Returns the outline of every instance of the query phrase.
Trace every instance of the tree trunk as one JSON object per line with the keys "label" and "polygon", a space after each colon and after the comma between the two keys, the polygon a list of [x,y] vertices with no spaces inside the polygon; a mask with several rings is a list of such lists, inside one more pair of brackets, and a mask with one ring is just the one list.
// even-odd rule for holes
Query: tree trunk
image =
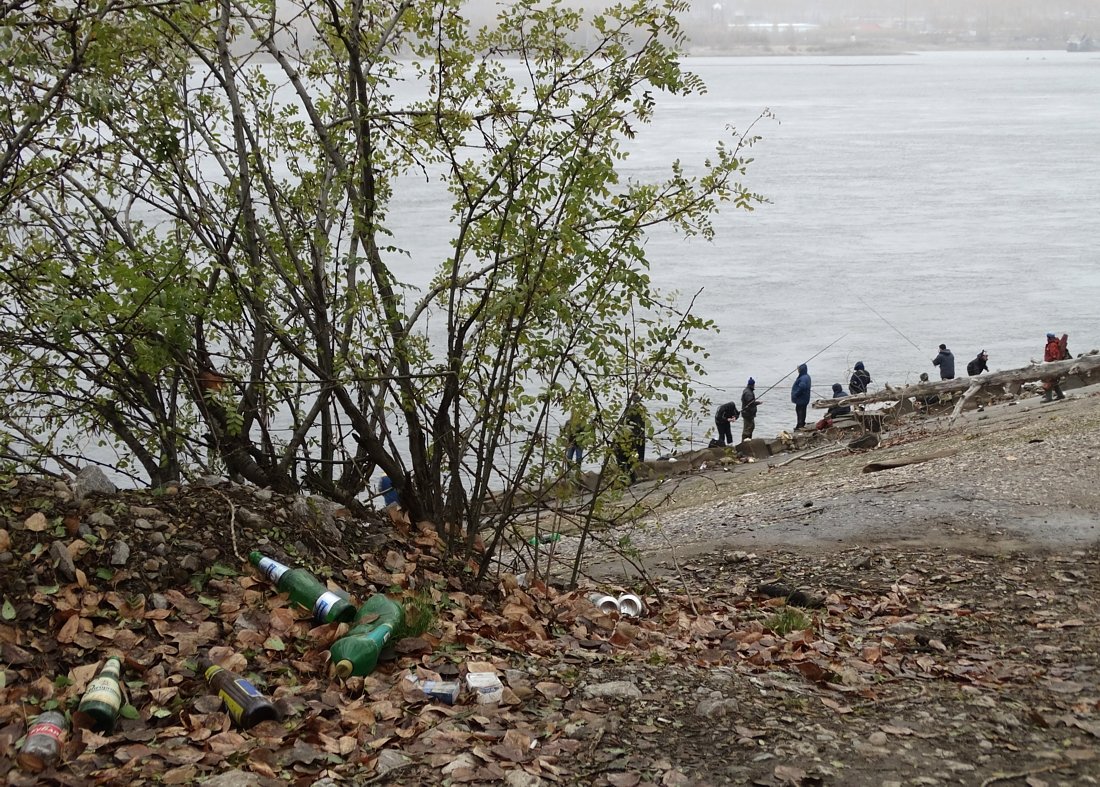
{"label": "tree trunk", "polygon": [[1100,352],[1094,350],[1089,354],[1073,359],[1049,363],[1033,364],[1025,367],[976,376],[916,384],[900,388],[887,387],[882,390],[853,396],[816,400],[811,405],[817,409],[822,409],[841,404],[850,405],[897,401],[903,399],[967,391],[967,399],[983,388],[1030,382],[1070,375],[1086,376],[1100,369]]}

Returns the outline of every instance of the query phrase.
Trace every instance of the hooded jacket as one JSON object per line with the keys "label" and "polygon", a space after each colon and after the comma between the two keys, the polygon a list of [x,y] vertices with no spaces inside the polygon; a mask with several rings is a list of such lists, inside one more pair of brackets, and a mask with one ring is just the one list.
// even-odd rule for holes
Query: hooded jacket
{"label": "hooded jacket", "polygon": [[[851,414],[851,405],[835,405],[827,409],[826,417],[831,419],[841,416]],[[834,383],[832,387],[833,398],[841,398],[845,396],[841,383]]]}
{"label": "hooded jacket", "polygon": [[983,372],[988,372],[987,358],[984,352],[981,352],[972,360],[967,364],[967,376],[976,376]]}
{"label": "hooded jacket", "polygon": [[867,393],[868,385],[871,381],[871,377],[865,368],[863,362],[858,362],[855,366],[849,382],[849,393],[852,395]]}
{"label": "hooded jacket", "polygon": [[808,368],[806,364],[801,364],[798,368],[799,374],[792,387],[791,398],[793,404],[805,406],[809,404],[811,396],[811,379],[808,373]]}
{"label": "hooded jacket", "polygon": [[755,391],[753,386],[746,386],[741,395],[742,417],[750,420],[754,419],[757,411],[757,407]]}
{"label": "hooded jacket", "polygon": [[933,365],[939,367],[941,379],[952,379],[955,375],[953,354],[949,349],[945,348],[940,350],[936,357],[932,361]]}

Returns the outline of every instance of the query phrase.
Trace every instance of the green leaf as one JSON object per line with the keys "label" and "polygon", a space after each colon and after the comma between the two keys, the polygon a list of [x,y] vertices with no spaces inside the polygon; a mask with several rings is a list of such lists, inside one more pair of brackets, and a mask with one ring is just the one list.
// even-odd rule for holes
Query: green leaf
{"label": "green leaf", "polygon": [[165,718],[173,715],[172,711],[166,708],[158,708],[153,711],[151,715],[156,718]]}
{"label": "green leaf", "polygon": [[124,718],[133,720],[141,718],[137,709],[127,702],[120,710],[120,715]]}
{"label": "green leaf", "polygon": [[14,620],[16,616],[16,611],[13,605],[9,599],[5,597],[2,607],[0,607],[0,615],[5,620]]}
{"label": "green leaf", "polygon": [[199,602],[211,610],[216,612],[220,607],[220,601],[206,596],[200,595],[197,599]]}
{"label": "green leaf", "polygon": [[209,573],[215,576],[226,577],[234,577],[239,576],[239,572],[233,568],[219,563],[216,563],[208,569]]}
{"label": "green leaf", "polygon": [[264,644],[265,648],[269,650],[284,651],[286,646],[280,638],[275,636],[272,636],[267,639]]}
{"label": "green leaf", "polygon": [[59,585],[52,585],[48,586],[37,586],[36,590],[46,595],[53,595],[57,593],[59,589]]}
{"label": "green leaf", "polygon": [[72,685],[73,681],[64,675],[58,675],[54,681],[54,686],[58,689],[62,689]]}
{"label": "green leaf", "polygon": [[97,578],[107,581],[111,580],[114,576],[114,572],[111,568],[101,567],[96,570],[96,574]]}

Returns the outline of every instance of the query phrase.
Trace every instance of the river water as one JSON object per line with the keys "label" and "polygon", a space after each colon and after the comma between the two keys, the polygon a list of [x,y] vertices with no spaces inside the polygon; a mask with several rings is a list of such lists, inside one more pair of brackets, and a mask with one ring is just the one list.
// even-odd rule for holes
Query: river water
{"label": "river water", "polygon": [[[684,66],[704,78],[709,92],[690,98],[660,96],[655,121],[632,140],[623,174],[646,180],[659,179],[675,156],[692,165],[706,157],[727,125],[745,130],[766,107],[777,116],[755,127],[762,137],[743,183],[771,201],[750,214],[728,206],[718,218],[714,242],[654,233],[647,246],[654,282],[690,297],[701,288],[695,311],[716,321],[704,389],[717,402],[738,398],[748,376],[756,378],[758,394],[782,379],[760,408],[756,436],[770,436],[795,425],[789,390],[795,366],[820,352],[809,364],[815,396],[828,396],[834,381],[846,384],[854,364],[862,359],[873,377],[872,388],[915,381],[922,370],[938,376],[930,361],[942,341],[955,352],[958,375],[981,349],[988,351],[990,370],[1018,367],[1041,356],[1046,332],[1069,332],[1071,352],[1100,347],[1100,54],[1016,52],[946,52],[858,57],[685,58]],[[446,199],[424,184],[408,183],[403,212],[412,260],[436,260],[447,251],[446,238],[423,238],[424,221],[446,209]],[[710,413],[700,413],[693,442],[703,444],[714,428]]]}

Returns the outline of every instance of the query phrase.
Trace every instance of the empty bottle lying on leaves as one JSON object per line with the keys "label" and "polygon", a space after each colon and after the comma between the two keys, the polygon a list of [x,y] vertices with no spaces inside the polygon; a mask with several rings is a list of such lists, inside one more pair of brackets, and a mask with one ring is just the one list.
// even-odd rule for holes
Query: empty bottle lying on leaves
{"label": "empty bottle lying on leaves", "polygon": [[380,653],[395,631],[404,624],[404,610],[402,606],[381,594],[375,594],[359,609],[355,623],[346,636],[334,642],[330,648],[330,659],[334,666],[336,675],[342,678],[368,675],[374,670]]}
{"label": "empty bottle lying on leaves", "polygon": [[78,728],[89,728],[96,732],[109,735],[113,732],[122,704],[121,674],[122,668],[122,659],[113,656],[108,659],[99,673],[89,684],[73,716],[74,726]]}
{"label": "empty bottle lying on leaves", "polygon": [[323,583],[305,569],[292,569],[256,551],[252,551],[249,555],[250,562],[275,585],[279,592],[287,593],[293,603],[311,611],[314,620],[318,625],[335,622],[350,622],[355,616],[356,610],[346,593],[329,591]]}
{"label": "empty bottle lying on leaves", "polygon": [[68,723],[63,713],[52,711],[39,714],[29,729],[24,743],[17,757],[17,762],[20,768],[29,772],[38,773],[55,764],[59,758],[62,742],[68,728]]}
{"label": "empty bottle lying on leaves", "polygon": [[243,677],[216,664],[207,658],[199,658],[198,669],[211,686],[216,689],[234,723],[244,730],[264,721],[281,719],[281,713],[274,704],[260,693],[252,683]]}

